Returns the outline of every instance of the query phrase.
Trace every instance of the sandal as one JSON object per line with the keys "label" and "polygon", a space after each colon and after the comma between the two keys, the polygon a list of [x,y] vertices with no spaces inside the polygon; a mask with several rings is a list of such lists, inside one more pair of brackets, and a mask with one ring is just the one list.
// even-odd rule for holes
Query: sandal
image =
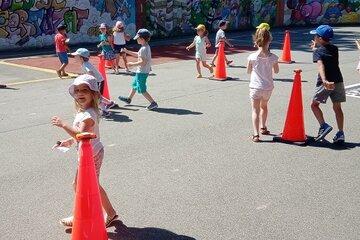
{"label": "sandal", "polygon": [[118,219],[118,215],[116,214],[112,217],[107,216],[105,222],[105,224],[106,228],[110,227],[111,224],[117,219]]}
{"label": "sandal", "polygon": [[252,141],[255,142],[259,142],[260,141],[259,136],[260,135],[253,135],[252,137]]}
{"label": "sandal", "polygon": [[263,135],[269,135],[270,133],[270,131],[268,131],[267,127],[262,127],[264,128],[260,128],[260,133]]}
{"label": "sandal", "polygon": [[56,72],[59,78],[62,78],[61,72],[62,71],[58,70]]}
{"label": "sandal", "polygon": [[64,218],[59,221],[60,223],[61,224],[66,227],[72,227],[73,225],[73,216],[65,218]]}

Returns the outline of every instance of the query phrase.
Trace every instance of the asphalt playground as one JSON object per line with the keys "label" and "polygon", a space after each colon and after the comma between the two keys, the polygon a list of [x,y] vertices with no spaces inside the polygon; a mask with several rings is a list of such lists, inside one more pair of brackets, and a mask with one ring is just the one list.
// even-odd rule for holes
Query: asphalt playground
{"label": "asphalt playground", "polygon": [[[109,240],[175,240],[308,239],[359,239],[360,233],[360,171],[359,84],[360,75],[355,69],[359,60],[359,52],[356,48],[353,36],[360,33],[359,27],[336,27],[334,43],[340,48],[340,65],[349,94],[344,105],[346,143],[341,147],[330,143],[337,127],[330,102],[323,106],[325,118],[336,129],[328,135],[327,141],[301,146],[272,142],[272,136],[264,136],[261,143],[252,143],[251,107],[248,95],[249,76],[245,73],[246,58],[252,50],[251,32],[247,31],[228,34],[236,48],[227,50],[228,58],[234,60],[234,66],[227,68],[228,81],[208,80],[209,74],[203,70],[204,79],[196,79],[195,63],[192,52],[188,53],[184,48],[193,37],[163,46],[154,44],[153,51],[154,60],[153,71],[148,80],[149,91],[159,104],[159,110],[146,111],[147,101],[141,96],[135,96],[132,105],[127,106],[117,100],[119,95],[128,95],[132,74],[107,74],[112,98],[119,103],[119,108],[113,109],[110,118],[101,120],[101,138],[105,146],[105,157],[101,172],[100,179],[121,219],[108,229]],[[56,240],[69,239],[72,235],[59,224],[58,219],[71,215],[74,198],[72,183],[77,164],[75,150],[63,153],[51,149],[53,144],[67,136],[63,130],[51,126],[50,118],[56,114],[71,123],[74,115],[73,101],[66,89],[80,69],[72,60],[68,69],[72,77],[60,80],[56,75],[57,59],[52,55],[32,55],[0,60],[0,83],[9,85],[7,89],[0,89],[0,163],[2,167],[0,174],[0,210],[3,219],[0,224],[1,239],[52,239]],[[300,28],[291,30],[293,64],[281,64],[279,74],[275,76],[275,88],[270,102],[268,127],[272,134],[282,133],[295,69],[301,69],[305,125],[306,133],[310,136],[316,135],[319,126],[309,109],[318,67],[312,63],[312,54],[308,46],[311,39],[309,29]],[[280,57],[284,32],[279,29],[273,31],[272,51]],[[90,60],[97,65],[97,56]]]}

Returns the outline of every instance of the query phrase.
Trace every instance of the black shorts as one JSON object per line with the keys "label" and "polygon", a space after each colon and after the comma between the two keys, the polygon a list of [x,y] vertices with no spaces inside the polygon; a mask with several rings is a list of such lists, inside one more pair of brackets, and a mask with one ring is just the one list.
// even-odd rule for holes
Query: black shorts
{"label": "black shorts", "polygon": [[125,44],[121,45],[118,45],[114,44],[114,52],[117,54],[123,53],[120,51],[127,46]]}

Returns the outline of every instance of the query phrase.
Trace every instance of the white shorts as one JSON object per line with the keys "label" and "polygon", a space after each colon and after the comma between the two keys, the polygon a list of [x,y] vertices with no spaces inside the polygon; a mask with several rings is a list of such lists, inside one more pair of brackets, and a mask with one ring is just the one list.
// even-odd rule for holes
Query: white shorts
{"label": "white shorts", "polygon": [[258,89],[250,88],[249,95],[251,99],[256,100],[261,100],[268,101],[270,99],[272,92],[272,90],[262,90]]}
{"label": "white shorts", "polygon": [[196,52],[195,57],[196,59],[200,59],[202,61],[206,61],[207,59],[207,54],[206,53]]}

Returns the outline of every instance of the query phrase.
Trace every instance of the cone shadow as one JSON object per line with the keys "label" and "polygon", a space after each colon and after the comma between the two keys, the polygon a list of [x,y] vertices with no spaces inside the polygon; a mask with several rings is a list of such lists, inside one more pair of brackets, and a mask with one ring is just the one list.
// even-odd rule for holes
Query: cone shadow
{"label": "cone shadow", "polygon": [[151,227],[143,228],[128,227],[120,221],[114,221],[112,227],[115,227],[115,230],[108,232],[108,238],[111,240],[197,240],[191,237],[177,234],[165,229]]}

